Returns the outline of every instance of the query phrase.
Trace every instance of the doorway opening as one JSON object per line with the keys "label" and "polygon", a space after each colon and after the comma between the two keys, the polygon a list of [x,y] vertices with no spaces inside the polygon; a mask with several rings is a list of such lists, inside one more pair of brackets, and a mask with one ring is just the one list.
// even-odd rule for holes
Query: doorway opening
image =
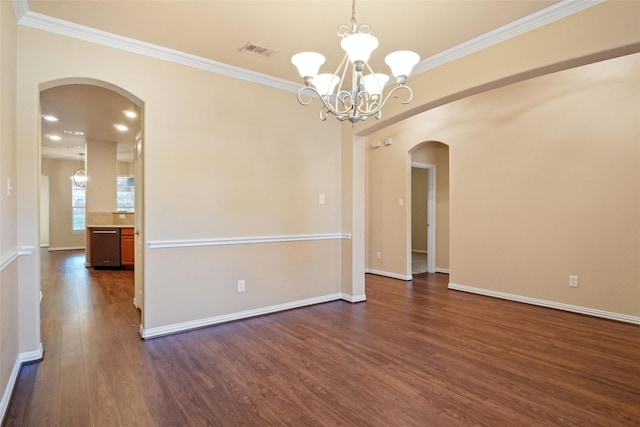
{"label": "doorway opening", "polygon": [[410,241],[411,255],[411,275],[435,272],[435,257],[436,233],[434,232],[436,223],[436,213],[435,209],[436,201],[436,175],[437,165],[430,163],[411,162],[411,237]]}
{"label": "doorway opening", "polygon": [[408,192],[411,198],[411,211],[409,218],[407,230],[407,245],[406,254],[408,274],[437,273],[449,273],[449,148],[446,144],[435,141],[429,141],[418,144],[409,151],[409,164],[410,188]]}
{"label": "doorway opening", "polygon": [[[41,201],[39,216],[42,223],[47,222],[49,251],[70,250],[85,250],[85,267],[91,267],[91,241],[87,226],[110,226],[130,229],[135,237],[130,249],[134,260],[125,264],[134,268],[132,288],[133,303],[140,311],[140,328],[144,321],[143,235],[144,225],[143,144],[144,102],[126,90],[107,82],[85,78],[67,78],[40,84],[40,169],[49,179],[48,202]],[[120,208],[123,193],[118,186],[118,178],[122,175],[132,177],[135,208],[132,212],[126,212]],[[86,172],[87,180],[85,185],[69,179],[79,168]],[[123,239],[122,246],[130,244]]]}

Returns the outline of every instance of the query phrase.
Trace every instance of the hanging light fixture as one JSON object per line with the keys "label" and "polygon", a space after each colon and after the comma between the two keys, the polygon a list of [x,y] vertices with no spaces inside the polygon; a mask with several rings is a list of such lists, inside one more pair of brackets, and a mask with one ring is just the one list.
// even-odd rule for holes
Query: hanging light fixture
{"label": "hanging light fixture", "polygon": [[87,177],[86,172],[84,168],[83,153],[79,153],[80,157],[80,168],[76,170],[72,176],[73,185],[79,188],[86,188]]}
{"label": "hanging light fixture", "polygon": [[[379,44],[377,38],[370,34],[372,28],[367,24],[358,25],[355,16],[355,0],[352,0],[351,26],[343,24],[338,27],[337,35],[342,38],[341,47],[346,53],[334,74],[318,74],[320,67],[325,61],[325,56],[315,52],[304,52],[294,55],[291,60],[298,70],[306,85],[298,91],[298,103],[307,106],[312,100],[314,95],[320,99],[323,104],[320,114],[321,120],[326,120],[329,113],[341,121],[348,120],[355,126],[357,122],[373,116],[380,120],[383,107],[394,93],[404,89],[408,95],[405,100],[399,100],[403,104],[408,104],[413,98],[413,91],[405,83],[411,71],[421,58],[417,53],[409,51],[396,51],[386,56],[385,60],[396,80],[397,85],[383,98],[383,90],[389,79],[387,74],[374,73],[368,63],[369,57]],[[351,89],[343,89],[344,80],[351,63],[352,68]],[[302,99],[306,91],[309,99]]]}

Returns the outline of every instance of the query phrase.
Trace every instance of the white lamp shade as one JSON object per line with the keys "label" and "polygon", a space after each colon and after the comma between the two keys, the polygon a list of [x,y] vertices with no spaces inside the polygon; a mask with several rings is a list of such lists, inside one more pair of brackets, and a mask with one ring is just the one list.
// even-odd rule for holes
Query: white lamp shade
{"label": "white lamp shade", "polygon": [[333,74],[319,74],[313,79],[313,84],[318,92],[322,95],[331,95],[334,91],[337,84],[339,83],[340,79],[339,77]]}
{"label": "white lamp shade", "polygon": [[303,52],[295,55],[291,58],[291,62],[296,66],[300,75],[304,78],[309,77],[314,78],[317,74],[321,65],[325,62],[325,57],[321,54],[314,52]]}
{"label": "white lamp shade", "polygon": [[367,92],[371,95],[381,95],[384,87],[389,79],[388,75],[379,73],[377,74],[368,74],[363,77],[365,90]]}
{"label": "white lamp shade", "polygon": [[367,62],[372,52],[377,48],[378,44],[377,38],[369,34],[357,33],[356,34],[352,34],[343,38],[341,42],[341,46],[348,56],[350,61],[354,63],[358,61]]}
{"label": "white lamp shade", "polygon": [[391,68],[392,73],[396,78],[402,76],[408,77],[414,66],[419,62],[420,58],[417,53],[409,51],[396,51],[386,56],[385,61],[387,65]]}

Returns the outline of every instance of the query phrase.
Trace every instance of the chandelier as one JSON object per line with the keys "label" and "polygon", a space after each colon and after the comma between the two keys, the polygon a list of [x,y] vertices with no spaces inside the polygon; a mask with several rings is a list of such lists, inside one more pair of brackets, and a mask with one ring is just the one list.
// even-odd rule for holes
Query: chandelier
{"label": "chandelier", "polygon": [[[380,119],[383,107],[394,93],[403,90],[407,92],[407,98],[399,101],[403,104],[408,104],[413,98],[413,91],[405,83],[411,71],[421,58],[417,53],[409,51],[396,51],[386,56],[385,60],[396,80],[397,85],[383,97],[383,90],[389,79],[387,74],[375,73],[368,64],[369,57],[378,45],[378,39],[371,34],[371,27],[367,24],[358,25],[355,16],[355,0],[352,1],[352,9],[351,26],[343,24],[338,27],[337,35],[342,38],[341,47],[346,52],[339,66],[333,74],[318,74],[321,65],[326,61],[322,54],[314,52],[304,52],[294,55],[291,59],[306,84],[298,92],[298,102],[302,105],[309,105],[314,97],[319,98],[323,104],[320,113],[320,119],[325,121],[329,113],[335,116],[339,121],[349,120],[355,129],[356,123],[371,116]],[[351,88],[343,88],[347,71],[351,67]]]}
{"label": "chandelier", "polygon": [[79,188],[86,188],[87,179],[86,170],[85,172],[83,158],[84,154],[79,152],[80,158],[80,168],[76,170],[72,176],[73,185]]}

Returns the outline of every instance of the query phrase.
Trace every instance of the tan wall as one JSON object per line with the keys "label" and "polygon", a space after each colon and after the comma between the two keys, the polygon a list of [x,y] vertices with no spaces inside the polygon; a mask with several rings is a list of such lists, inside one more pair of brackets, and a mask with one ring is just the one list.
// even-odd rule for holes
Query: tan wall
{"label": "tan wall", "polygon": [[[18,276],[19,265],[17,235],[17,187],[15,132],[15,108],[16,99],[15,82],[17,74],[16,63],[16,32],[15,15],[9,2],[0,2],[0,184],[0,343],[0,394],[7,396],[8,387],[13,369],[16,363],[20,349],[19,322],[19,306],[20,290]],[[15,189],[7,195],[7,178]],[[7,402],[0,409],[0,418],[4,413]]]}
{"label": "tan wall", "polygon": [[[449,145],[451,202],[450,281],[457,284],[633,316],[640,316],[640,267],[640,143],[640,53],[561,72],[519,83],[452,103],[421,114],[371,135],[371,141],[392,137],[394,144],[387,149],[384,156],[368,156],[369,178],[384,173],[384,184],[368,186],[369,206],[381,213],[370,219],[368,252],[402,253],[406,217],[396,203],[398,198],[407,196],[407,153],[422,140],[439,140]],[[402,274],[407,262],[400,256],[387,261],[385,269]],[[568,275],[579,275],[579,288],[568,287]]]}
{"label": "tan wall", "polygon": [[[317,109],[300,107],[292,93],[180,65],[129,53],[28,28],[19,28],[20,69],[18,114],[25,123],[19,136],[24,158],[21,164],[25,174],[36,173],[37,107],[38,85],[52,80],[78,76],[109,82],[134,94],[144,102],[145,202],[145,242],[158,242],[262,236],[291,236],[340,232],[341,194],[340,124],[317,121]],[[153,328],[233,313],[240,307],[247,310],[340,292],[340,244],[330,240],[213,247],[183,247],[167,249],[146,249],[144,327]],[[237,293],[236,287],[239,279],[247,280],[247,292]],[[319,206],[318,195],[324,193],[326,203]],[[25,195],[37,189],[26,185]],[[282,268],[264,269],[270,265]]]}
{"label": "tan wall", "polygon": [[86,212],[115,212],[117,208],[117,146],[115,142],[109,141],[98,141],[88,140],[86,148],[86,171],[87,175],[86,196]]}
{"label": "tan wall", "polygon": [[76,249],[85,247],[85,232],[73,232],[72,227],[72,183],[70,178],[74,172],[79,166],[79,161],[52,159],[42,159],[41,166],[42,174],[49,176],[49,249],[53,250]]}
{"label": "tan wall", "polygon": [[118,161],[117,164],[117,175],[120,176],[135,176],[135,166],[133,161]]}

